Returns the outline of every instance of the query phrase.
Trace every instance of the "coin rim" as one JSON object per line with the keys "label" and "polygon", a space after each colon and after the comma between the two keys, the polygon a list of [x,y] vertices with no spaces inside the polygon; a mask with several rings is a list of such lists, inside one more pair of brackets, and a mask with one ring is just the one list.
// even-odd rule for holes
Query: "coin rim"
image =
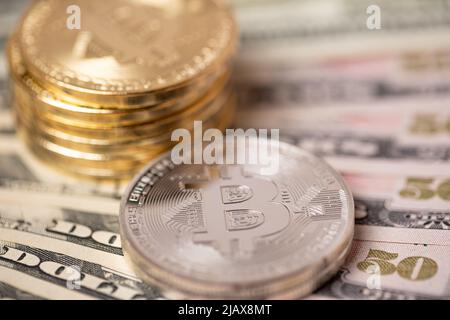
{"label": "coin rim", "polygon": [[[347,194],[348,215],[346,219],[347,223],[342,229],[341,242],[327,248],[326,253],[302,269],[293,271],[285,275],[277,276],[272,279],[246,283],[245,286],[221,282],[205,281],[179,274],[171,270],[166,270],[156,262],[146,260],[140,249],[131,243],[126,218],[125,212],[129,195],[138,181],[156,164],[165,158],[169,159],[170,150],[154,159],[137,174],[130,182],[122,196],[120,206],[119,219],[120,231],[124,255],[129,259],[136,272],[148,282],[157,286],[169,294],[175,296],[180,295],[184,298],[213,298],[217,299],[244,298],[256,298],[260,296],[251,293],[255,290],[264,291],[263,297],[267,298],[297,293],[299,297],[311,292],[301,289],[310,283],[315,290],[320,283],[328,279],[327,274],[332,270],[336,271],[341,266],[351,247],[354,231],[354,200],[351,192],[341,175],[323,159],[309,152],[294,145],[284,142],[280,142],[280,148],[296,149],[312,160],[320,161],[332,174]],[[292,283],[308,272],[317,276],[299,284],[298,288],[292,288]],[[320,266],[322,262],[327,261],[331,256],[331,262],[326,267],[323,275],[314,268]],[[199,286],[210,287],[209,291],[203,288],[203,292],[196,290]],[[345,257],[338,264],[332,262],[341,256]],[[152,270],[158,275],[151,275],[148,270]],[[287,281],[288,285],[279,285]],[[141,263],[145,265],[145,268],[141,267]],[[241,288],[241,292],[236,291]]]}
{"label": "coin rim", "polygon": [[[161,87],[159,86],[148,89],[138,89],[117,91],[111,90],[102,90],[90,88],[87,86],[80,86],[73,83],[68,83],[51,77],[38,68],[33,63],[23,50],[23,30],[26,20],[39,2],[31,3],[20,21],[17,32],[17,36],[18,44],[22,53],[24,65],[30,70],[31,74],[45,80],[46,83],[49,87],[63,95],[68,95],[75,100],[84,101],[92,101],[103,98],[113,100],[108,102],[104,101],[107,106],[111,102],[115,105],[114,101],[132,95],[141,96],[148,96],[158,93],[168,91],[176,91],[187,86],[200,77],[214,74],[217,69],[224,65],[228,64],[237,50],[238,42],[238,26],[232,8],[226,2],[219,0],[208,0],[215,4],[218,10],[222,11],[224,15],[224,23],[228,24],[229,39],[228,43],[218,54],[214,61],[210,63],[207,67],[200,70],[194,75],[187,76],[184,80],[175,82],[169,85]],[[116,105],[123,105],[121,102]],[[73,100],[68,102],[74,103]]]}

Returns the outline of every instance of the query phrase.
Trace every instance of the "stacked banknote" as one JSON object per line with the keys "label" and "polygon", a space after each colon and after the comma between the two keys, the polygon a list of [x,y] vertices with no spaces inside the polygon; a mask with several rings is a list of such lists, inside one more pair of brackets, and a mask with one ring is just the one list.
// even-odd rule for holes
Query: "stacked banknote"
{"label": "stacked banknote", "polygon": [[[401,1],[377,1],[381,11],[381,29],[369,30],[366,25],[367,9],[374,1],[356,1],[234,0],[242,37],[235,78],[238,84],[239,106],[238,127],[280,128],[282,139],[320,156],[342,174],[355,199],[355,233],[349,255],[339,272],[307,298],[312,299],[450,299],[450,249],[450,71],[449,8],[448,1],[429,0]],[[122,254],[122,240],[119,234],[119,200],[124,192],[124,183],[118,180],[111,184],[100,180],[84,182],[62,176],[41,164],[17,138],[8,100],[6,62],[2,54],[0,63],[0,297],[18,299],[163,299],[161,292],[141,280]],[[6,39],[22,12],[26,1],[0,0],[0,47],[4,48]]]}
{"label": "stacked banknote", "polygon": [[[170,148],[172,131],[179,128],[192,129],[193,120],[204,121],[203,127],[225,129],[233,119],[234,99],[230,87],[230,60],[234,52],[237,34],[233,17],[228,6],[214,1],[206,1],[201,4],[187,3],[172,9],[172,3],[162,4],[160,9],[144,3],[116,1],[106,3],[86,1],[48,1],[35,2],[23,18],[9,44],[8,57],[13,82],[12,91],[20,131],[29,148],[40,158],[50,164],[73,174],[107,178],[130,177],[151,159]],[[80,29],[68,17],[66,11],[74,6],[79,9]],[[75,9],[73,19],[77,18]]]}
{"label": "stacked banknote", "polygon": [[[355,198],[355,233],[353,247],[344,266],[335,278],[312,295],[310,299],[448,299],[450,295],[448,283],[450,240],[449,226],[450,218],[450,135],[448,129],[450,106],[450,42],[448,38],[450,10],[448,1],[332,1],[255,1],[235,0],[242,34],[242,45],[237,64],[243,72],[237,79],[240,111],[236,126],[251,128],[279,128],[286,141],[321,156],[343,175]],[[379,9],[379,28],[370,28],[369,20],[375,16]]]}

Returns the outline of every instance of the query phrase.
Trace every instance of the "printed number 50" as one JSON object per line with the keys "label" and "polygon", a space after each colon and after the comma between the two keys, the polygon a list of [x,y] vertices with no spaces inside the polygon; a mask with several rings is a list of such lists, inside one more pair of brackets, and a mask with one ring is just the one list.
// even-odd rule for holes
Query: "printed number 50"
{"label": "printed number 50", "polygon": [[379,271],[381,275],[388,275],[397,272],[402,277],[409,280],[423,280],[431,278],[437,273],[438,267],[437,263],[432,259],[426,257],[416,256],[408,257],[402,260],[396,265],[389,261],[396,259],[399,255],[396,253],[391,253],[380,250],[370,249],[368,254],[365,260],[358,263],[357,268],[362,271],[371,274],[374,266]]}
{"label": "printed number 50", "polygon": [[437,196],[446,201],[450,201],[450,180],[446,180],[439,184],[436,190],[432,190],[429,185],[433,183],[433,179],[425,178],[409,178],[406,183],[406,187],[400,191],[400,196],[405,198],[425,200],[429,199],[437,195]]}

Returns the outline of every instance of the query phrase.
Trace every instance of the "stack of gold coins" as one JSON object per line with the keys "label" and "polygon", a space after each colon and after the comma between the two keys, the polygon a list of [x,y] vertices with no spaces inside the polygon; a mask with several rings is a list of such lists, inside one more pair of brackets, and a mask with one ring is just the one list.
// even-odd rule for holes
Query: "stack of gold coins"
{"label": "stack of gold coins", "polygon": [[128,178],[150,160],[172,146],[171,135],[175,129],[183,128],[193,131],[193,121],[203,121],[203,128],[217,128],[222,130],[233,121],[234,99],[229,80],[231,60],[236,47],[237,33],[235,22],[227,3],[219,0],[177,0],[155,1],[120,0],[99,1],[95,0],[42,0],[33,2],[9,43],[8,56],[12,81],[13,102],[20,134],[32,152],[47,163],[74,174],[99,178]]}

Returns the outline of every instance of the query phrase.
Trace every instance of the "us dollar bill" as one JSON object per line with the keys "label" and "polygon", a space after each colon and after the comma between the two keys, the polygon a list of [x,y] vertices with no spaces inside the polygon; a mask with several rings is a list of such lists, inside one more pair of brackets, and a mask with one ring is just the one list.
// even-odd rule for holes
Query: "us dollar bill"
{"label": "us dollar bill", "polygon": [[12,124],[13,122],[11,117],[10,112],[6,112],[10,109],[9,104],[9,90],[8,69],[6,63],[5,49],[6,47],[6,38],[0,38],[0,133],[10,133],[12,130]]}
{"label": "us dollar bill", "polygon": [[450,200],[449,193],[450,179],[443,177],[416,176],[412,177],[384,176],[371,176],[347,172],[342,174],[355,197],[355,206],[356,228],[352,250],[345,264],[336,276],[310,298],[315,299],[450,299],[450,276],[448,272],[448,254],[450,243]]}
{"label": "us dollar bill", "polygon": [[21,203],[6,203],[2,201],[0,208],[0,239],[21,239],[35,248],[45,249],[64,254],[103,266],[134,277],[134,273],[123,256],[119,232],[118,217],[115,211],[107,214],[100,211],[92,212],[40,205],[35,203],[27,206]]}
{"label": "us dollar bill", "polygon": [[279,111],[289,108],[322,105],[338,106],[343,103],[356,103],[363,104],[383,100],[413,97],[447,97],[450,92],[450,47],[448,51],[406,54],[393,54],[376,57],[364,57],[314,64],[303,64],[299,63],[283,65],[267,64],[261,67],[243,63],[237,65],[235,81],[240,107],[248,109],[275,109]]}
{"label": "us dollar bill", "polygon": [[[314,1],[284,0],[233,0],[245,39],[262,39],[264,30],[267,39],[279,38],[299,38],[332,36],[336,37],[343,34],[359,32],[369,33],[370,29],[366,25],[366,14],[367,8],[374,3],[367,0],[339,0],[335,1],[325,0]],[[394,4],[387,0],[381,0],[376,3],[383,10],[385,23],[384,33],[397,32],[401,30],[410,31],[422,29],[426,26],[431,27],[446,26],[450,25],[450,6],[447,0],[432,0],[428,1],[416,0],[406,0],[398,1]],[[260,19],[271,19],[271,23],[262,24]],[[322,19],[317,18],[325,16],[334,20]],[[285,12],[286,16],[279,16],[280,12]]]}
{"label": "us dollar bill", "polygon": [[448,239],[440,243],[431,244],[426,241],[430,238],[422,234],[430,230],[420,229],[408,234],[402,233],[400,228],[388,228],[372,226],[356,226],[356,238],[350,253],[344,265],[339,274],[316,293],[317,298],[356,299],[369,299],[373,300],[382,299],[388,300],[393,299],[450,299],[450,259],[448,255],[449,247]]}
{"label": "us dollar bill", "polygon": [[[9,102],[8,104],[9,99],[8,92],[9,87],[8,82],[5,76],[0,75],[0,115],[1,119],[0,126],[0,134],[12,134],[14,131],[11,126],[12,122],[10,119],[11,117],[11,113],[7,112],[9,108]],[[0,56],[0,74],[5,71],[1,71],[3,63],[4,64],[2,56]]]}
{"label": "us dollar bill", "polygon": [[[380,53],[421,50],[425,48],[443,48],[450,42],[445,35],[450,25],[449,16],[450,8],[447,0],[417,1],[379,1],[375,4],[371,1],[348,0],[334,1],[327,0],[313,1],[288,0],[282,1],[257,1],[235,0],[237,16],[242,35],[242,53],[238,59],[262,65],[264,60],[283,62],[304,60],[313,61],[334,57],[370,55]],[[372,14],[378,10],[382,14],[375,28],[368,25],[369,16],[368,12]]]}
{"label": "us dollar bill", "polygon": [[[76,195],[70,195],[64,200],[64,195],[59,193],[53,193],[49,190],[42,191],[38,189],[38,196],[33,195],[33,188],[22,190],[18,184],[11,190],[4,186],[0,187],[0,239],[5,243],[25,245],[28,250],[20,250],[39,256],[57,258],[62,260],[50,260],[58,262],[59,270],[64,270],[73,275],[80,268],[85,267],[95,278],[87,280],[87,289],[79,288],[73,292],[61,287],[63,282],[50,275],[45,276],[46,269],[40,268],[41,264],[36,264],[31,269],[29,265],[22,265],[25,256],[20,252],[12,256],[18,259],[12,270],[1,268],[0,273],[0,282],[3,275],[10,286],[16,286],[22,276],[26,278],[19,289],[26,291],[31,289],[27,287],[27,283],[39,281],[39,286],[44,292],[33,292],[38,297],[49,299],[73,299],[100,298],[104,299],[113,298],[134,299],[138,298],[155,299],[160,297],[153,288],[142,283],[135,275],[130,265],[123,256],[119,231],[118,214],[118,208],[110,208],[112,212],[107,212],[105,204],[91,196],[84,199],[89,201],[84,203],[82,198]],[[132,292],[126,287],[118,297],[112,290],[109,294],[98,292],[89,286],[92,281],[98,281],[102,280],[119,279],[113,285],[131,284]],[[58,285],[58,295],[44,295],[45,292],[55,292],[47,288]],[[10,257],[3,255],[4,267],[12,267]],[[101,284],[110,288],[116,288],[109,284]],[[81,268],[81,279],[86,278]],[[32,281],[27,278],[30,276],[34,277]],[[83,206],[86,211],[78,209]],[[23,272],[19,277],[17,271]],[[124,294],[129,291],[128,297]],[[0,248],[0,261],[2,256]]]}
{"label": "us dollar bill", "polygon": [[[14,1],[6,0],[1,0],[0,3],[0,74],[0,112],[5,109],[9,108],[8,100],[8,92],[9,84],[5,52],[6,42],[23,11],[30,2],[29,0],[18,0]],[[0,119],[0,131],[1,133],[2,124]]]}
{"label": "us dollar bill", "polygon": [[243,112],[246,116],[239,117],[238,126],[246,128],[280,128],[281,135],[286,141],[299,146],[323,157],[338,170],[368,174],[380,174],[413,175],[417,172],[433,176],[448,175],[450,155],[448,121],[450,114],[446,106],[448,100],[426,99],[408,99],[363,105],[343,105],[339,107],[317,107],[295,108],[281,112],[266,110]]}
{"label": "us dollar bill", "polygon": [[397,227],[404,228],[436,230],[436,234],[443,230],[448,233],[450,232],[450,177],[417,176],[402,177],[388,176],[374,176],[349,173],[343,173],[344,178],[355,196],[356,224]]}
{"label": "us dollar bill", "polygon": [[[331,299],[449,299],[449,206],[448,202],[449,116],[444,99],[449,92],[449,1],[380,1],[383,16],[381,32],[367,30],[366,22],[368,1],[235,0],[243,34],[243,46],[237,62],[239,94],[242,106],[238,126],[270,128],[281,128],[286,140],[323,156],[343,173],[356,198],[356,233],[352,251],[339,275],[315,293],[312,297]],[[106,185],[100,181],[88,184],[62,176],[36,161],[16,138],[13,119],[9,110],[7,68],[3,50],[8,36],[27,1],[0,0],[0,192],[0,298],[11,299],[158,299],[162,296],[153,288],[141,282],[123,257],[117,219],[118,202],[125,183],[119,182]],[[432,97],[420,101],[415,97]]]}
{"label": "us dollar bill", "polygon": [[389,200],[383,199],[356,197],[355,200],[355,208],[357,217],[355,222],[358,224],[368,225],[423,229],[442,230],[450,230],[450,209],[444,210],[402,210],[389,208]]}
{"label": "us dollar bill", "polygon": [[65,194],[82,195],[86,198],[89,196],[114,199],[119,200],[123,191],[126,186],[126,181],[121,180],[111,181],[97,180],[83,181],[71,176],[62,175],[57,171],[36,159],[19,139],[16,135],[0,134],[0,185],[12,188],[16,185],[21,184],[23,190],[27,184],[30,190],[35,189],[44,189],[58,190],[61,195]]}
{"label": "us dollar bill", "polygon": [[[10,274],[15,276],[8,279],[2,279],[2,281],[21,288],[22,290],[29,291],[33,290],[33,294],[50,299],[85,299],[89,298],[100,299],[121,299],[125,300],[138,299],[155,299],[161,296],[156,290],[137,279],[110,269],[98,264],[86,261],[46,249],[36,248],[29,242],[19,237],[10,237],[2,235],[2,239],[9,238],[0,242],[0,275]],[[21,277],[33,279],[32,281],[22,280]],[[39,282],[39,286],[33,286],[33,282]],[[58,289],[54,291],[50,289],[54,287]]]}
{"label": "us dollar bill", "polygon": [[29,293],[25,291],[19,289],[13,286],[7,284],[3,282],[0,282],[0,300],[42,300],[42,298]]}
{"label": "us dollar bill", "polygon": [[393,137],[388,137],[384,138],[365,135],[339,134],[334,133],[328,134],[324,134],[308,131],[304,131],[291,135],[284,135],[285,139],[290,142],[323,157],[336,168],[341,171],[352,170],[359,173],[378,174],[382,173],[389,174],[398,174],[400,175],[413,174],[418,171],[431,175],[440,175],[448,172],[448,162],[450,159],[450,149],[446,146],[405,146],[401,144]]}
{"label": "us dollar bill", "polygon": [[287,133],[296,133],[297,131],[312,130],[323,133],[347,133],[373,135],[383,137],[393,136],[405,144],[446,144],[449,134],[447,125],[450,115],[450,111],[447,106],[450,101],[450,97],[439,99],[424,97],[425,98],[389,99],[385,101],[376,101],[365,103],[336,103],[331,106],[326,104],[322,105],[305,105],[301,108],[295,104],[278,112],[276,107],[259,110],[246,109],[242,111],[243,117],[238,118],[236,124],[243,127],[262,128],[279,128]]}
{"label": "us dollar bill", "polygon": [[32,1],[28,0],[17,0],[13,1],[7,0],[0,0],[0,5],[2,9],[0,13],[0,39],[4,39],[8,37],[11,32],[12,32],[15,25],[21,14],[26,7]]}
{"label": "us dollar bill", "polygon": [[85,189],[63,184],[47,183],[40,181],[36,181],[17,179],[9,179],[4,177],[0,179],[0,199],[3,199],[3,203],[30,201],[27,203],[33,203],[39,206],[60,207],[68,209],[86,211],[94,211],[98,213],[113,214],[118,214],[119,201],[116,197],[112,197],[110,193],[93,188],[91,189],[87,188]]}
{"label": "us dollar bill", "polygon": [[[321,104],[338,105],[342,103],[364,103],[393,98],[416,97],[434,97],[449,96],[450,40],[447,36],[450,25],[448,0],[420,1],[380,1],[376,2],[343,0],[339,1],[303,1],[297,0],[269,1],[234,0],[242,37],[241,50],[237,58],[235,79],[239,100],[240,109],[259,109],[263,108],[280,111],[286,108]],[[369,12],[379,10],[381,15],[379,29],[368,28]],[[239,118],[251,118],[253,114],[248,113]]]}

